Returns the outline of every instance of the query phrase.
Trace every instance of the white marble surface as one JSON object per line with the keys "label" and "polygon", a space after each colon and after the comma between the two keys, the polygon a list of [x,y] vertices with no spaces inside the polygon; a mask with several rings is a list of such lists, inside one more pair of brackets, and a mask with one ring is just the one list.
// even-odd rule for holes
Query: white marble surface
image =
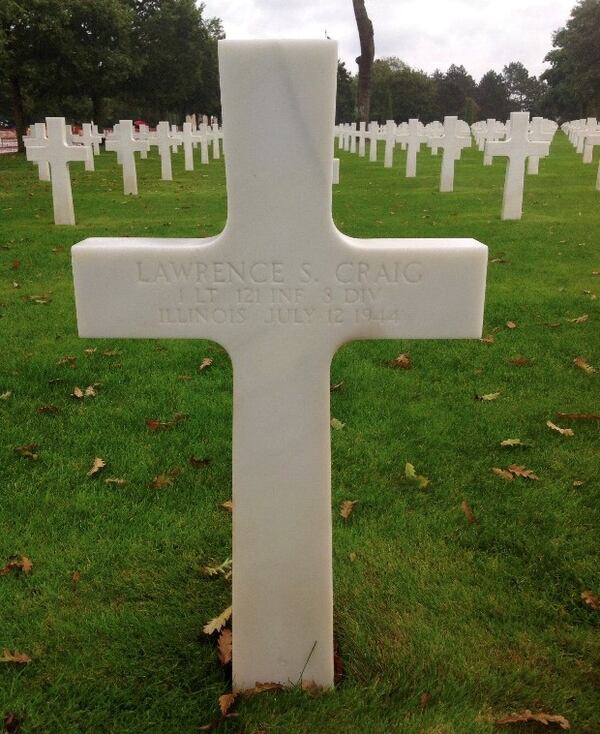
{"label": "white marble surface", "polygon": [[220,41],[219,54],[227,183],[228,219],[223,234],[205,239],[93,238],[76,245],[72,251],[79,334],[84,337],[213,339],[227,348],[233,362],[233,689],[254,686],[257,680],[296,684],[304,668],[304,678],[329,687],[333,684],[332,546],[329,385],[331,358],[340,345],[355,339],[444,338],[477,338],[481,334],[488,248],[473,239],[355,239],[341,234],[332,223],[332,132],[334,121],[337,45],[334,41],[264,41]]}

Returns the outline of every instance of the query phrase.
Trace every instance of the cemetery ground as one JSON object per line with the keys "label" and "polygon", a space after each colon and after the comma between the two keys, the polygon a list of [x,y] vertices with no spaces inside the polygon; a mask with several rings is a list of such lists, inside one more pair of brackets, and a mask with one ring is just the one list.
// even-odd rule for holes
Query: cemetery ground
{"label": "cemetery ground", "polygon": [[[0,159],[0,529],[0,646],[0,711],[8,731],[37,732],[196,732],[211,721],[224,732],[323,732],[455,734],[546,730],[538,725],[498,724],[503,717],[528,710],[566,717],[574,731],[591,734],[600,730],[600,565],[599,561],[600,483],[598,460],[600,420],[600,193],[594,189],[596,166],[585,166],[560,132],[537,177],[527,176],[523,221],[500,221],[504,160],[484,169],[475,147],[456,166],[455,193],[438,193],[440,157],[421,152],[416,180],[403,178],[403,155],[397,147],[393,170],[341,151],[341,185],[333,193],[335,222],[342,231],[355,236],[470,236],[490,246],[484,341],[384,341],[346,344],[331,365],[332,488],[336,642],[344,673],[334,694],[296,689],[239,697],[231,710],[240,715],[219,721],[218,697],[230,690],[227,666],[219,665],[216,644],[201,628],[231,604],[225,571],[209,577],[202,568],[222,565],[231,555],[231,514],[221,505],[231,498],[231,366],[224,349],[209,341],[81,340],[77,337],[69,247],[94,235],[209,236],[221,231],[227,214],[223,161],[184,172],[182,152],[173,157],[174,182],[161,182],[157,152],[138,162],[139,197],[125,197],[114,153],[97,156],[95,174],[71,163],[77,227],[53,226],[49,183],[38,182],[36,169],[18,155]],[[356,501],[346,519],[339,512],[346,500]],[[107,465],[88,476],[98,456]],[[6,661],[22,652],[31,662]]]}

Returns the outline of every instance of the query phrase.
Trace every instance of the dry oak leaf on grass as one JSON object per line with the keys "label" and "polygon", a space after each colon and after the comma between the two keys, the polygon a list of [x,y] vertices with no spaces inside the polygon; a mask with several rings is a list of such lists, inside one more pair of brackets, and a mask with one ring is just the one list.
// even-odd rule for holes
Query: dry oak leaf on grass
{"label": "dry oak leaf on grass", "polygon": [[232,662],[232,631],[228,628],[223,628],[218,639],[218,658],[220,663],[224,666]]}
{"label": "dry oak leaf on grass", "polygon": [[336,418],[331,418],[330,423],[332,429],[337,430],[342,430],[345,426],[347,424],[345,424],[338,419]]}
{"label": "dry oak leaf on grass", "polygon": [[5,401],[9,400],[10,399],[12,395],[12,391],[7,391],[5,392],[0,394],[0,400]]}
{"label": "dry oak leaf on grass", "polygon": [[198,367],[198,371],[202,371],[208,368],[213,365],[213,359],[208,357],[204,357],[202,361]]}
{"label": "dry oak leaf on grass", "polygon": [[233,502],[230,500],[224,501],[221,505],[226,511],[232,513],[233,511]]}
{"label": "dry oak leaf on grass", "polygon": [[416,474],[415,466],[408,462],[405,465],[405,477],[410,480],[415,481],[418,485],[420,489],[426,489],[430,482],[429,478],[423,475]]}
{"label": "dry oak leaf on grass", "polygon": [[410,353],[401,353],[389,363],[392,368],[407,369],[412,369],[412,362]]}
{"label": "dry oak leaf on grass", "polygon": [[20,734],[21,730],[21,723],[17,716],[17,714],[13,712],[8,712],[4,717],[3,721],[4,729],[8,734]]}
{"label": "dry oak leaf on grass", "polygon": [[222,575],[228,580],[231,576],[232,562],[232,558],[227,558],[223,563],[218,566],[213,566],[205,565],[201,567],[201,572],[205,575],[212,577]]}
{"label": "dry oak leaf on grass", "polygon": [[548,428],[564,436],[568,436],[569,437],[574,436],[574,431],[570,428],[562,428],[555,424],[551,420],[547,420],[546,424]]}
{"label": "dry oak leaf on grass", "polygon": [[520,367],[527,366],[532,366],[532,360],[528,358],[522,356],[518,356],[509,360],[512,365]]}
{"label": "dry oak leaf on grass", "polygon": [[577,367],[589,375],[593,374],[597,371],[596,368],[591,365],[582,357],[577,357],[572,361]]}
{"label": "dry oak leaf on grass", "polygon": [[588,590],[581,592],[581,598],[584,603],[592,609],[597,611],[600,610],[600,597]]}
{"label": "dry oak leaf on grass", "polygon": [[181,413],[177,413],[172,420],[168,421],[157,419],[146,419],[146,425],[150,431],[154,431],[172,428],[182,422],[188,419],[189,415]]}
{"label": "dry oak leaf on grass", "polygon": [[347,520],[352,512],[354,507],[358,501],[345,500],[341,503],[339,512],[340,516],[345,520]]}
{"label": "dry oak leaf on grass", "polygon": [[26,654],[22,652],[16,650],[13,652],[6,648],[4,648],[2,654],[0,657],[0,663],[5,663],[26,664],[30,663],[32,659]]}
{"label": "dry oak leaf on grass", "polygon": [[492,393],[480,395],[476,395],[475,398],[477,400],[486,402],[493,401],[497,400],[500,397],[501,393],[499,392],[494,392],[496,393]]}
{"label": "dry oak leaf on grass", "polygon": [[19,571],[28,576],[32,572],[33,565],[30,559],[26,556],[22,556],[19,559],[13,558],[2,568],[0,568],[0,576],[4,576],[9,574],[13,571]]}
{"label": "dry oak leaf on grass", "polygon": [[498,476],[506,481],[512,481],[514,478],[511,472],[505,469],[497,467],[493,467],[492,472]]}
{"label": "dry oak leaf on grass", "polygon": [[39,414],[56,415],[61,412],[58,406],[51,404],[46,404],[38,407],[36,412]]}
{"label": "dry oak leaf on grass", "polygon": [[83,389],[79,386],[75,386],[72,391],[71,396],[77,399],[83,399],[89,397],[96,397],[97,393],[96,390],[97,384],[95,385],[90,385]]}
{"label": "dry oak leaf on grass", "polygon": [[481,343],[488,344],[494,344],[495,342],[495,337],[492,335],[484,335],[480,340]]}
{"label": "dry oak leaf on grass", "polygon": [[231,617],[232,613],[232,606],[226,608],[222,613],[204,625],[203,630],[204,634],[210,635],[221,630],[227,623]]}
{"label": "dry oak leaf on grass", "polygon": [[557,414],[558,418],[569,420],[585,420],[600,421],[600,414],[582,413],[571,413],[559,412]]}
{"label": "dry oak leaf on grass", "polygon": [[507,468],[513,475],[521,477],[532,480],[539,480],[539,478],[532,470],[520,465],[512,464],[507,467]]}
{"label": "dry oak leaf on grass", "polygon": [[519,713],[512,714],[497,720],[495,724],[499,726],[513,724],[535,722],[547,726],[551,724],[556,724],[563,729],[570,729],[570,722],[564,716],[547,714],[542,712],[534,713],[527,709]]}
{"label": "dry oak leaf on grass", "polygon": [[532,443],[528,441],[524,441],[518,438],[509,438],[500,442],[500,446],[507,448],[517,447],[528,448],[532,446]]}
{"label": "dry oak leaf on grass", "polygon": [[66,355],[59,358],[56,364],[60,366],[63,365],[68,365],[74,369],[77,367],[77,356],[71,355]]}
{"label": "dry oak leaf on grass", "polygon": [[161,489],[167,486],[172,486],[175,479],[181,473],[181,469],[175,468],[165,473],[160,474],[153,478],[149,486],[154,489]]}
{"label": "dry oak leaf on grass", "polygon": [[95,457],[93,464],[89,471],[85,475],[89,477],[94,476],[104,469],[107,463],[100,457]]}
{"label": "dry oak leaf on grass", "polygon": [[509,329],[513,329],[517,328],[517,323],[511,320],[510,320],[506,322],[506,327]]}
{"label": "dry oak leaf on grass", "polygon": [[474,514],[472,509],[465,499],[461,503],[461,509],[470,524],[479,524],[479,521]]}
{"label": "dry oak leaf on grass", "polygon": [[39,455],[37,452],[39,445],[36,443],[32,443],[16,447],[14,450],[20,457],[27,458],[33,461],[37,460]]}

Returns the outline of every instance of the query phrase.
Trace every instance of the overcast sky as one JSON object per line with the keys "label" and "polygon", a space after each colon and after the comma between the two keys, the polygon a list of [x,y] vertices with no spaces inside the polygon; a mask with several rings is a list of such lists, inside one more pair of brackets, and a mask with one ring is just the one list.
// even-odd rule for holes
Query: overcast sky
{"label": "overcast sky", "polygon": [[[396,55],[411,66],[431,72],[438,68],[445,70],[452,63],[463,64],[477,80],[489,69],[501,70],[504,65],[512,61],[522,61],[532,74],[539,75],[544,68],[543,59],[550,47],[553,31],[564,25],[576,0],[366,0],[366,7],[374,26],[376,57]],[[228,38],[324,38],[326,30],[329,37],[338,41],[340,56],[353,74],[357,70],[355,59],[359,52],[359,44],[351,0],[205,0],[206,16],[221,17]]]}

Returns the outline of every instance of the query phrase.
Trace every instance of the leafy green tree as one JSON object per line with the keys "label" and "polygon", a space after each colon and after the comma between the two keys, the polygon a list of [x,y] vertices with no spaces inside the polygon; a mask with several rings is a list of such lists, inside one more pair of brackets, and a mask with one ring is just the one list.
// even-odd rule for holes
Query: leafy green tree
{"label": "leafy green tree", "polygon": [[435,101],[436,90],[433,80],[424,72],[413,69],[396,57],[386,57],[375,61],[373,66],[371,104],[371,118],[383,122],[388,119],[393,119],[398,122],[406,120],[412,117],[417,117],[426,122],[434,119],[436,106]]}
{"label": "leafy green tree", "polygon": [[437,115],[440,119],[447,115],[460,115],[464,114],[467,98],[476,99],[476,84],[474,79],[466,70],[464,66],[452,64],[445,74],[438,70],[433,75],[437,90]]}
{"label": "leafy green tree", "polygon": [[356,98],[355,81],[346,67],[344,62],[338,59],[337,72],[336,111],[336,124],[353,121],[355,118],[355,100]]}
{"label": "leafy green tree", "polygon": [[500,120],[506,120],[510,111],[510,101],[508,88],[502,75],[492,70],[483,75],[477,87],[476,94],[476,100],[479,106],[479,112],[480,118],[485,119],[492,118]]}
{"label": "leafy green tree", "polygon": [[600,117],[600,0],[580,0],[573,9],[565,27],[558,30],[553,36],[553,48],[544,59],[550,63],[550,67],[541,77],[549,86],[542,102],[546,111],[562,119],[576,118],[590,116]]}

